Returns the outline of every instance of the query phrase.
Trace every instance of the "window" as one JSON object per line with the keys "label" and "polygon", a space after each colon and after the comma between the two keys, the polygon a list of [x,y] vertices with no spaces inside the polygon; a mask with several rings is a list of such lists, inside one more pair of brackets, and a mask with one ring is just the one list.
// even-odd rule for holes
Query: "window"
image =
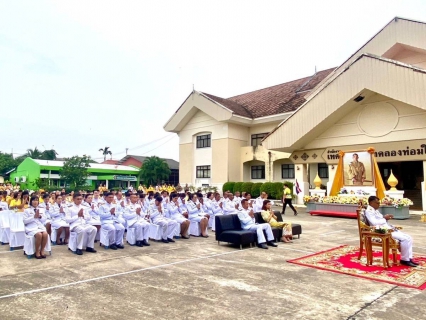
{"label": "window", "polygon": [[262,133],[260,134],[255,134],[251,135],[251,146],[256,146],[261,145],[262,140],[266,137],[267,133]]}
{"label": "window", "polygon": [[294,179],[295,177],[294,164],[282,164],[282,178],[285,179]]}
{"label": "window", "polygon": [[210,178],[210,173],[211,171],[210,166],[197,166],[196,169],[196,178]]}
{"label": "window", "polygon": [[318,174],[320,178],[327,178],[329,177],[328,172],[328,165],[325,163],[319,163],[318,166]]}
{"label": "window", "polygon": [[252,166],[251,169],[251,178],[254,179],[265,179],[265,166]]}
{"label": "window", "polygon": [[197,148],[204,148],[211,147],[211,135],[209,134],[205,134],[207,135],[202,135],[195,137],[197,138],[196,143],[197,141]]}

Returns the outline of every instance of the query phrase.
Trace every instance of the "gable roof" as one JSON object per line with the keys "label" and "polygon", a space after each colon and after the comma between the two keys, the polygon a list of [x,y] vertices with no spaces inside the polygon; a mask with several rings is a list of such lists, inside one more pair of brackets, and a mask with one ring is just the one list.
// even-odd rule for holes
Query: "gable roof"
{"label": "gable roof", "polygon": [[[144,156],[132,155],[127,155],[116,163],[121,164],[123,163],[130,158],[133,158],[137,160],[142,163],[144,162],[144,160],[148,157]],[[179,162],[176,161],[172,159],[160,158],[166,162],[171,170],[179,170]]]}
{"label": "gable roof", "polygon": [[222,98],[206,93],[201,93],[208,98],[228,109],[236,115],[242,116],[252,119],[284,113],[293,112],[306,101],[304,96],[331,73],[336,69],[334,67],[329,69],[317,72],[314,75],[258,90],[228,98]]}
{"label": "gable roof", "polygon": [[[90,168],[97,169],[118,170],[137,172],[140,170],[130,166],[119,165],[105,164],[94,163],[90,163]],[[35,162],[41,166],[50,167],[61,167],[64,165],[64,161],[49,160],[31,159]]]}
{"label": "gable roof", "polygon": [[[417,107],[426,109],[426,96],[423,89],[426,85],[426,70],[401,62],[371,54],[363,53],[345,69],[341,71],[331,80],[319,90],[293,114],[281,123],[265,137],[262,143],[266,149],[290,152],[297,149],[303,149],[306,144],[311,141],[334,123],[333,117],[340,117],[353,107],[353,98],[357,96],[364,91],[368,90]],[[403,79],[407,86],[401,86],[399,79]],[[314,112],[321,106],[322,112]]]}

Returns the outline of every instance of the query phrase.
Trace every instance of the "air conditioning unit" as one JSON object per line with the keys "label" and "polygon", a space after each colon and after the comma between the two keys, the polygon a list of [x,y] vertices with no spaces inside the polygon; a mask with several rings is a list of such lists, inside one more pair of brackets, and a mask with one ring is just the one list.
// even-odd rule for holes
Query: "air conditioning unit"
{"label": "air conditioning unit", "polygon": [[25,183],[26,181],[26,176],[22,176],[21,178],[21,182]]}
{"label": "air conditioning unit", "polygon": [[19,183],[20,179],[19,177],[15,177],[15,182],[18,183]]}

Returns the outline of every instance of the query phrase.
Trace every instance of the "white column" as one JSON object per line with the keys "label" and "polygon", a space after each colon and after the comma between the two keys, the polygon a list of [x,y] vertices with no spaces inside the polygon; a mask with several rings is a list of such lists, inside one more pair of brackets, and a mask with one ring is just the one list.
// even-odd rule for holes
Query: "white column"
{"label": "white column", "polygon": [[299,184],[299,186],[302,192],[297,195],[296,202],[298,204],[303,204],[303,198],[305,195],[309,195],[309,190],[308,173],[308,169],[307,164],[295,164],[295,178]]}
{"label": "white column", "polygon": [[109,189],[108,185],[108,181],[107,179],[105,185],[106,189]]}

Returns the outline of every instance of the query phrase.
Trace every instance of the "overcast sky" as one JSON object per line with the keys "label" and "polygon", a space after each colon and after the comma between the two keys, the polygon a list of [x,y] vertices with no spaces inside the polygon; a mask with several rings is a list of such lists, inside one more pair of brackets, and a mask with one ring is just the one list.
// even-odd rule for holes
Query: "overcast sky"
{"label": "overcast sky", "polygon": [[87,1],[36,1],[2,0],[0,4],[0,151],[21,154],[28,148],[50,149],[53,145],[60,157],[87,154],[100,161],[102,157],[99,148],[109,146],[115,159],[123,158],[126,148],[130,148],[129,154],[154,155],[178,160],[178,137],[164,131],[163,126],[190,93],[192,88],[226,98],[232,96],[311,75],[315,69],[321,70],[339,65],[395,16],[426,21],[426,0],[344,1],[247,1],[218,0],[210,1],[157,0],[153,1]]}

